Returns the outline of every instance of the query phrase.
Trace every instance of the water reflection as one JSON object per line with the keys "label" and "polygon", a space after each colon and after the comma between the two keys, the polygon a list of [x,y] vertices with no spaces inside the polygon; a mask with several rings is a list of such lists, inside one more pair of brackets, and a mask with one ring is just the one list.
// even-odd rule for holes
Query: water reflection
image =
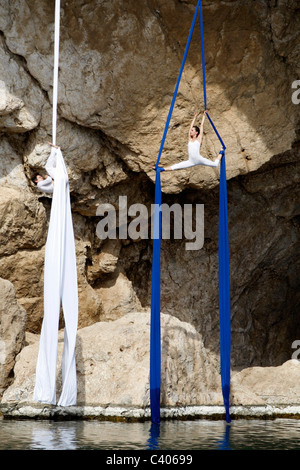
{"label": "water reflection", "polygon": [[247,449],[251,450],[264,449],[293,449],[300,450],[300,420],[286,419],[279,419],[274,421],[256,420],[237,420],[227,424],[223,421],[198,420],[194,421],[164,421],[157,425],[148,422],[142,423],[119,423],[95,421],[69,421],[65,422],[45,421],[0,421],[0,449],[27,450],[31,449],[42,450],[73,450],[77,449],[86,450],[90,449],[98,450],[230,450]]}
{"label": "water reflection", "polygon": [[149,434],[150,436],[147,442],[148,444],[147,450],[157,450],[161,447],[159,447],[160,427],[160,424],[156,424],[152,423],[150,429]]}
{"label": "water reflection", "polygon": [[49,423],[45,426],[33,426],[32,433],[32,442],[31,440],[32,449],[39,450],[45,450],[43,449],[52,450],[77,450],[77,443],[76,428],[73,424],[67,423],[61,423],[60,426],[55,425],[58,423]]}
{"label": "water reflection", "polygon": [[220,442],[218,446],[218,449],[221,450],[231,450],[230,448],[229,439],[231,427],[231,424],[226,424],[225,432],[223,438]]}

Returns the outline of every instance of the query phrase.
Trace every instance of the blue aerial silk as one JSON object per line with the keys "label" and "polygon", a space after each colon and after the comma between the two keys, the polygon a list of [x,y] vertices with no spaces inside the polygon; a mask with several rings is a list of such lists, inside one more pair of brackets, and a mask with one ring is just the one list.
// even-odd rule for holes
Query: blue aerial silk
{"label": "blue aerial silk", "polygon": [[[187,56],[199,9],[200,15],[200,26],[202,61],[204,106],[206,112],[207,106],[204,43],[202,1],[198,0],[188,38],[176,85],[166,123],[155,168],[156,172],[155,193],[154,227],[152,271],[151,310],[150,345],[150,395],[151,421],[156,424],[160,423],[160,403],[161,357],[160,306],[160,251],[161,229],[161,185],[160,174],[163,168],[158,167],[164,145],[177,95],[180,82]],[[220,323],[220,344],[221,378],[222,390],[227,422],[230,422],[229,407],[230,377],[230,349],[231,345],[230,332],[230,282],[227,201],[227,190],[225,156],[225,146],[210,116],[205,112],[222,146],[223,157],[221,161],[219,205],[219,301]]]}
{"label": "blue aerial silk", "polygon": [[[231,422],[229,410],[230,378],[231,335],[231,319],[230,296],[230,279],[229,256],[228,218],[227,203],[227,184],[225,154],[225,145],[212,120],[207,111],[206,114],[212,127],[222,146],[223,158],[221,159],[220,178],[219,203],[219,244],[218,248],[219,268],[219,310],[220,332],[220,352],[221,374],[221,382],[223,399],[227,423]],[[204,35],[203,28],[202,4],[200,0],[200,28],[202,59],[203,81],[204,107],[207,109],[206,78],[205,73]]]}
{"label": "blue aerial silk", "polygon": [[158,424],[160,421],[160,396],[161,374],[161,342],[160,319],[160,251],[161,229],[161,191],[160,172],[164,170],[158,167],[168,130],[179,86],[190,44],[197,17],[200,1],[198,1],[187,43],[175,89],[164,131],[155,168],[156,172],[155,191],[154,226],[153,247],[152,272],[151,309],[150,344],[150,397],[151,419],[153,423]]}
{"label": "blue aerial silk", "polygon": [[157,425],[160,421],[160,391],[161,369],[161,355],[160,312],[160,260],[161,228],[161,195],[160,168],[156,172],[155,195],[154,225],[153,242],[152,276],[151,305],[150,346],[150,395],[151,417],[153,423]]}
{"label": "blue aerial silk", "polygon": [[230,322],[231,318],[230,309],[230,280],[229,257],[228,219],[227,206],[227,193],[226,170],[225,156],[223,156],[221,163],[220,180],[219,203],[219,306],[220,328],[220,351],[221,373],[221,381],[223,398],[226,415],[226,420],[228,423],[231,421],[229,411],[230,376],[230,362],[231,340],[231,326]]}

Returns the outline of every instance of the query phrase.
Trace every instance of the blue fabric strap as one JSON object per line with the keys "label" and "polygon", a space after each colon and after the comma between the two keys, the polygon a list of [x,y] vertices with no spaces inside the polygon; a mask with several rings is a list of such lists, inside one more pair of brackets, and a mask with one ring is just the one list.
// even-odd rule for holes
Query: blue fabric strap
{"label": "blue fabric strap", "polygon": [[220,355],[222,392],[226,415],[226,421],[230,423],[229,404],[230,382],[230,365],[231,343],[231,326],[230,289],[229,249],[228,226],[227,201],[227,187],[226,174],[225,151],[221,161],[220,180],[219,203],[219,307],[220,329]]}
{"label": "blue fabric strap", "polygon": [[205,65],[205,61],[204,42],[204,37],[203,18],[202,5],[202,1],[200,0],[200,9],[199,7],[200,15],[200,27],[201,45],[202,63],[203,83],[204,106],[205,111],[207,108],[207,104],[206,85],[206,80]]}
{"label": "blue fabric strap", "polygon": [[158,166],[161,156],[167,134],[175,103],[181,78],[186,60],[196,21],[200,2],[199,0],[197,4],[189,34],[181,66],[167,119],[161,143],[155,168],[156,172],[155,193],[154,226],[153,248],[152,271],[151,309],[150,344],[150,397],[151,419],[153,423],[160,423],[160,391],[161,369],[161,345],[160,322],[160,250],[161,228],[161,191],[160,172],[164,170]]}
{"label": "blue fabric strap", "polygon": [[207,111],[206,114],[207,118],[208,116],[209,121],[213,128],[223,148],[224,151],[225,149],[226,148],[224,143],[217,130],[211,118],[208,113]]}
{"label": "blue fabric strap", "polygon": [[[198,0],[183,58],[165,127],[161,143],[155,168],[156,172],[155,191],[154,227],[153,246],[152,273],[151,308],[150,347],[150,395],[151,421],[156,424],[160,423],[160,398],[161,376],[161,353],[160,308],[160,262],[161,218],[161,185],[160,174],[163,168],[158,167],[164,145],[177,95],[180,82],[187,56],[195,25],[198,11],[200,8],[200,26],[202,59],[204,106],[206,111],[207,105],[204,46],[204,40],[202,6],[202,1]],[[222,146],[223,157],[221,161],[219,204],[219,303],[220,325],[220,353],[222,390],[227,422],[231,422],[229,411],[230,376],[230,358],[231,338],[230,315],[230,281],[227,200],[227,189],[225,155],[225,145],[210,116],[205,112]]]}
{"label": "blue fabric strap", "polygon": [[[225,145],[210,116],[206,111],[206,115],[223,148],[222,152],[223,156],[221,161],[220,178],[219,205],[219,298],[220,337],[220,354],[222,391],[226,417],[226,420],[229,424],[231,421],[229,411],[230,377],[231,334],[231,319],[230,296],[230,278],[229,255],[228,220],[227,205],[227,185],[225,155]],[[204,106],[206,110],[207,106],[205,68],[204,39],[202,5],[202,1],[200,0],[200,25],[201,43],[202,59],[203,81]]]}
{"label": "blue fabric strap", "polygon": [[193,19],[188,38],[183,58],[175,89],[172,100],[167,119],[159,151],[155,169],[158,167],[165,141],[167,134],[175,103],[176,99],[181,78],[183,71],[187,56],[193,33],[197,17],[197,15],[200,3],[200,0],[198,1]]}
{"label": "blue fabric strap", "polygon": [[153,423],[158,424],[160,421],[160,393],[161,371],[161,344],[160,321],[160,255],[161,233],[161,186],[160,175],[161,169],[157,168],[156,174],[155,191],[154,227],[153,240],[152,276],[151,303],[150,346],[150,396],[151,418]]}

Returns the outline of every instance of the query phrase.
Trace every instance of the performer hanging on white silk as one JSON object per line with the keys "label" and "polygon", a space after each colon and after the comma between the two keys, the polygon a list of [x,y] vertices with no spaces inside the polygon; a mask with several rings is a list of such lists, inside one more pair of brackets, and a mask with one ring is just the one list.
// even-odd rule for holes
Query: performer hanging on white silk
{"label": "performer hanging on white silk", "polygon": [[[52,150],[46,164],[45,168],[48,174],[44,177],[37,172],[32,178],[33,183],[36,184],[37,188],[42,192],[49,193],[47,194],[52,194],[54,189],[55,172],[56,164],[56,152]],[[58,149],[59,147],[51,143],[49,143],[52,147]]]}

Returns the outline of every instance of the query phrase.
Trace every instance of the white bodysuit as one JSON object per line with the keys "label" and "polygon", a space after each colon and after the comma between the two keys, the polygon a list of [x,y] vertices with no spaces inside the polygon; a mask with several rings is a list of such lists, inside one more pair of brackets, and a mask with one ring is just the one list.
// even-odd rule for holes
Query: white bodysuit
{"label": "white bodysuit", "polygon": [[220,162],[219,158],[214,161],[208,160],[210,159],[205,158],[200,155],[200,143],[198,140],[192,141],[190,140],[188,144],[188,151],[189,159],[185,161],[181,162],[178,163],[171,166],[172,170],[183,169],[191,167],[198,165],[204,165],[213,167],[217,167]]}
{"label": "white bodysuit", "polygon": [[56,155],[54,150],[52,149],[49,157],[46,164],[46,170],[49,175],[46,179],[37,183],[37,186],[40,191],[51,194],[52,193],[54,188],[53,183],[54,178],[55,180],[56,162]]}
{"label": "white bodysuit", "polygon": [[51,194],[52,192],[53,194],[53,188],[54,190],[52,178],[49,175],[47,178],[42,181],[39,181],[37,184],[38,189],[43,192]]}

